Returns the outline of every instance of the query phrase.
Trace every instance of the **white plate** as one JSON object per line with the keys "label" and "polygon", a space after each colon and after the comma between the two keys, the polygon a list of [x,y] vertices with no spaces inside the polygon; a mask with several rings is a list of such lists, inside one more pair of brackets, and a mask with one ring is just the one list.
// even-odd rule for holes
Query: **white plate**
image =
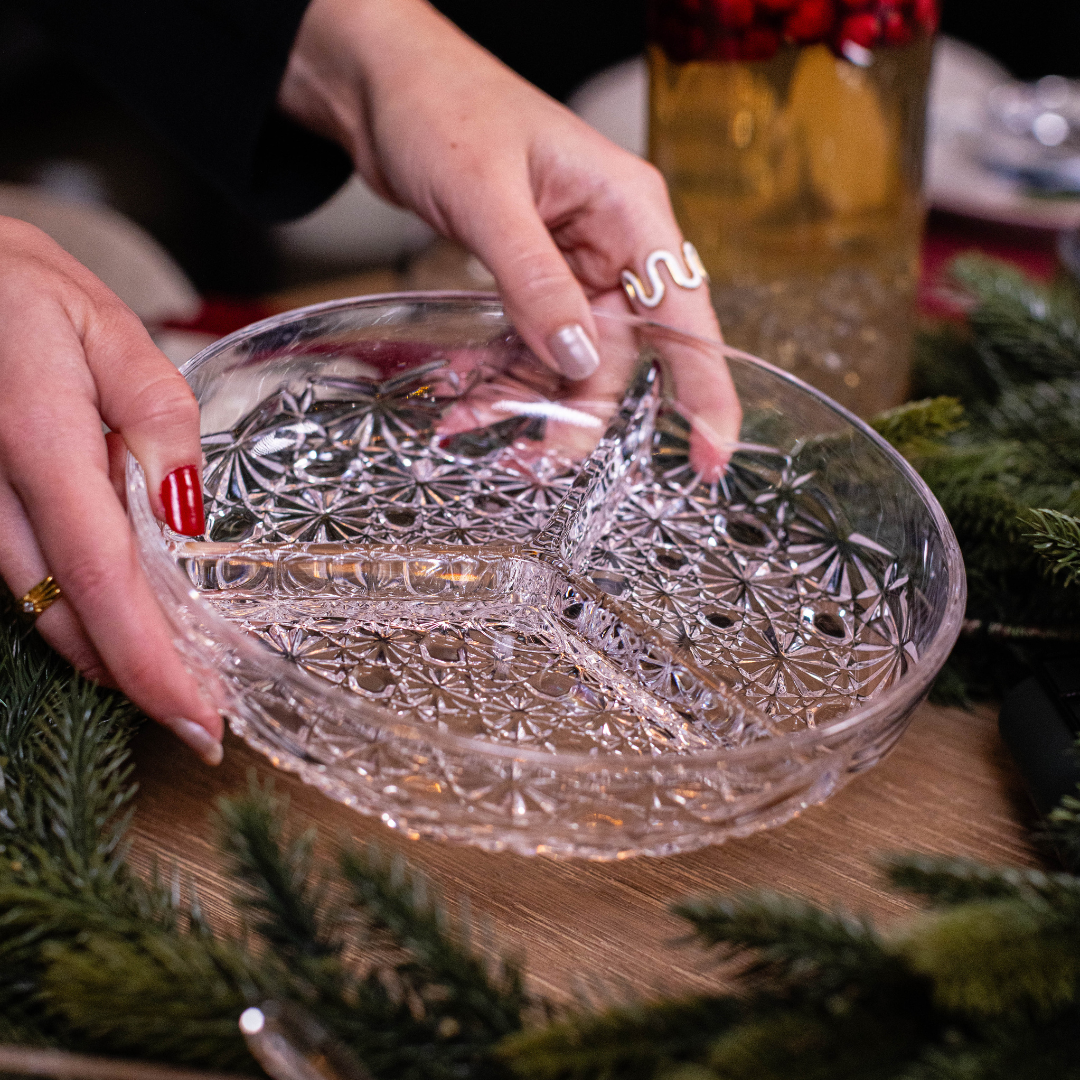
{"label": "white plate", "polygon": [[1008,72],[987,55],[969,45],[944,36],[936,43],[930,93],[924,190],[928,204],[937,209],[1013,225],[1059,230],[1080,227],[1080,197],[1039,198],[1028,195],[1022,185],[983,166],[970,152],[970,144],[985,129],[984,106],[987,94],[997,84],[1012,79]]}

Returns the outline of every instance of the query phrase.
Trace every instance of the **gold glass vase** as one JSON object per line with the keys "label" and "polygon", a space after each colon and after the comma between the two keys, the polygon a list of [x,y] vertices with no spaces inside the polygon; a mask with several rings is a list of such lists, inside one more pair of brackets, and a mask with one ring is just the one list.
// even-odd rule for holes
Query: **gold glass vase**
{"label": "gold glass vase", "polygon": [[698,250],[711,277],[714,302],[727,340],[813,383],[864,417],[903,400],[908,377],[923,209],[920,197],[925,108],[937,0],[653,0],[650,37],[650,157],[665,175],[681,227]]}

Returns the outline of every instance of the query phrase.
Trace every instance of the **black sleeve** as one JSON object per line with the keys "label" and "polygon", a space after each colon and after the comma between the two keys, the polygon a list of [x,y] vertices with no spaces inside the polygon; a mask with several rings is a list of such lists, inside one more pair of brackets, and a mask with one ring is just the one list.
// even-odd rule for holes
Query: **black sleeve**
{"label": "black sleeve", "polygon": [[641,52],[645,46],[646,0],[482,0],[432,0],[434,6],[500,59],[553,97],[563,100],[587,78],[606,67]]}
{"label": "black sleeve", "polygon": [[1031,80],[1050,74],[1074,77],[1080,75],[1080,4],[1075,0],[1030,0],[1021,7],[1003,6],[998,16],[993,16],[985,0],[943,0],[942,31],[962,39],[991,54],[1020,79]]}
{"label": "black sleeve", "polygon": [[[84,65],[181,158],[250,216],[268,222],[301,216],[327,199],[349,176],[352,164],[343,149],[289,121],[275,107],[276,95],[307,0],[21,0],[22,8]],[[553,0],[530,6],[504,0],[435,0],[436,6],[515,69],[557,97],[563,97],[591,73],[641,49],[644,37],[644,0]]]}
{"label": "black sleeve", "polygon": [[27,0],[24,10],[86,66],[182,159],[206,178],[249,215],[263,221],[284,220],[304,214],[328,198],[349,176],[352,166],[347,154],[334,143],[312,134],[284,117],[275,107],[277,91],[308,0]]}

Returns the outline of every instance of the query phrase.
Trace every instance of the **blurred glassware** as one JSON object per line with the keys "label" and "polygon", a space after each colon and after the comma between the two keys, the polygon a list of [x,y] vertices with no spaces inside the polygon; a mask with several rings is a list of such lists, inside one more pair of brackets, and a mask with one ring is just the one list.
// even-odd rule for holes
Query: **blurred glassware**
{"label": "blurred glassware", "polygon": [[985,101],[985,123],[981,131],[968,135],[969,151],[987,167],[1016,178],[1033,192],[1045,195],[1080,195],[1080,84],[1052,74],[1032,83],[1006,82],[994,87]]}
{"label": "blurred glassware", "polygon": [[697,248],[712,278],[714,300],[727,341],[806,379],[864,417],[903,400],[907,384],[923,210],[921,194],[925,104],[937,10],[935,0],[873,0],[835,5],[831,0],[651,0],[649,156],[666,177],[682,230]]}
{"label": "blurred glassware", "polygon": [[[1028,162],[1049,160],[1034,134],[1021,136],[1009,130],[1005,121],[992,119],[990,104],[1001,87],[1015,101],[1010,89],[1019,86],[1036,108],[1027,115],[1029,124],[1044,112],[1031,88],[1015,82],[1004,68],[990,57],[965,43],[943,36],[936,41],[931,82],[926,169],[926,197],[930,206],[954,213],[1029,228],[1061,230],[1080,227],[1080,197],[1062,189],[1052,194],[1032,183],[991,147],[1011,144],[1014,162],[1018,143]],[[1064,189],[1071,180],[1071,166],[1059,173],[1054,166],[1041,181]],[[1043,137],[1061,132],[1061,123],[1051,120]],[[1053,96],[1056,78],[1046,86]]]}
{"label": "blurred glassware", "polygon": [[[923,196],[928,207],[987,220],[1045,229],[1073,228],[1080,225],[1080,197],[1045,197],[1033,192],[1015,177],[988,168],[969,154],[966,141],[968,134],[982,131],[986,123],[985,103],[988,94],[998,84],[1009,81],[1009,73],[988,56],[967,43],[939,34],[934,42],[927,125]],[[644,55],[609,69],[585,83],[568,102],[572,108],[596,129],[630,151],[643,156],[647,153],[648,64]]]}

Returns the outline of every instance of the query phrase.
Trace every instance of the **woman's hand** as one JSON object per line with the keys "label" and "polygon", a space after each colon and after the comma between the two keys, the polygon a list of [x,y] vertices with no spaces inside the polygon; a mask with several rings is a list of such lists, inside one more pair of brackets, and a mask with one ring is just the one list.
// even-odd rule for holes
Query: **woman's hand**
{"label": "woman's hand", "polygon": [[[470,248],[494,274],[514,324],[536,354],[571,380],[587,380],[580,389],[584,398],[628,373],[597,368],[599,337],[589,304],[625,311],[620,275],[625,268],[642,274],[646,254],[658,248],[680,253],[682,240],[661,175],[651,165],[620,149],[468,39],[423,0],[312,0],[303,20],[278,100],[294,119],[340,142],[352,155],[360,174],[383,196],[415,210],[438,231]],[[691,457],[704,473],[721,471],[738,436],[741,413],[727,367],[687,348],[672,358],[678,399],[695,418]],[[716,339],[721,335],[705,288],[687,290],[670,285],[654,317],[689,333]]]}
{"label": "woman's hand", "polygon": [[126,448],[143,464],[156,513],[178,531],[197,535],[202,529],[198,406],[184,379],[154,345],[136,316],[97,278],[38,229],[15,219],[0,218],[0,401],[6,403],[0,437],[0,573],[17,598],[51,573],[63,596],[39,616],[36,625],[43,636],[87,677],[119,687],[138,707],[170,728],[210,764],[221,761],[222,720],[176,652],[166,623],[142,571],[123,503],[123,461]]}

